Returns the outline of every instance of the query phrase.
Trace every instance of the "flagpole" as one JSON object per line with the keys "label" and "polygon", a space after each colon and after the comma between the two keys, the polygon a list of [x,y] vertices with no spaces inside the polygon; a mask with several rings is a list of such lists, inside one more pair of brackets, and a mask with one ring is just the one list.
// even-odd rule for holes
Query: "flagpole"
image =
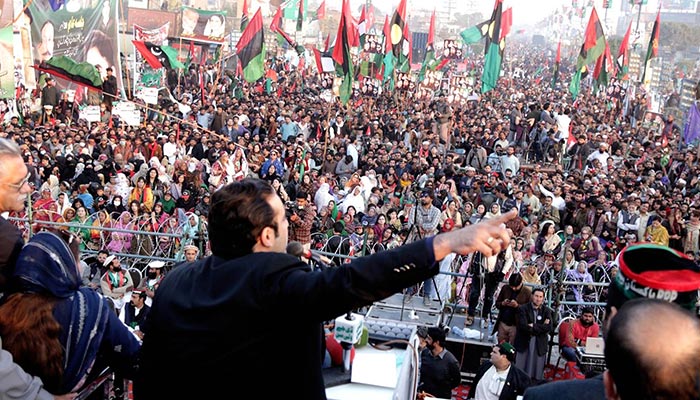
{"label": "flagpole", "polygon": [[642,6],[643,1],[641,0],[639,0],[639,7],[637,19],[635,31],[638,35],[639,31],[639,25],[641,16]]}
{"label": "flagpole", "polygon": [[[131,79],[129,73],[129,69],[127,66],[126,70],[127,84],[127,93],[131,92]],[[123,1],[119,2],[120,6],[121,14],[123,17],[125,14],[124,15]],[[119,32],[120,25],[119,16],[118,14],[117,16],[117,32]],[[125,95],[123,87],[123,85],[121,90]],[[121,40],[124,40],[123,36]],[[121,59],[120,61],[120,66],[121,64]],[[135,57],[134,60],[135,62]]]}
{"label": "flagpole", "polygon": [[[181,95],[180,91],[181,77],[183,71],[182,70],[178,70],[178,75],[177,92],[179,97],[182,98]],[[180,36],[179,41],[178,53],[179,55],[182,49],[182,36]]]}

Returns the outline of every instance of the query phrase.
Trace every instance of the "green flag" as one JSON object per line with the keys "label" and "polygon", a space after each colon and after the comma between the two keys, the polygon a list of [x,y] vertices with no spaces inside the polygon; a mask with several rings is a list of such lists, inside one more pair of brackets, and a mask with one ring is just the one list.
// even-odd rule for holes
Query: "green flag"
{"label": "green flag", "polygon": [[460,32],[460,36],[465,44],[471,44],[476,43],[480,41],[485,37],[488,32],[489,20],[480,23],[476,25],[466,29]]}
{"label": "green flag", "polygon": [[246,28],[236,47],[238,56],[240,61],[244,79],[248,82],[255,82],[263,76],[264,72],[264,37],[261,12],[259,8],[258,10]]}
{"label": "green flag", "polygon": [[500,74],[503,51],[505,47],[505,38],[501,38],[502,0],[496,0],[496,5],[491,18],[488,31],[486,53],[484,61],[484,67],[482,77],[482,84],[481,93],[485,93],[495,88]]}

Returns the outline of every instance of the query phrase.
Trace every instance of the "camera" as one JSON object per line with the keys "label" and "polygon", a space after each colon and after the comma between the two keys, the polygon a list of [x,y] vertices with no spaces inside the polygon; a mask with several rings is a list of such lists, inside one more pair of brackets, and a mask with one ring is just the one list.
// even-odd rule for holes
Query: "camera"
{"label": "camera", "polygon": [[300,215],[304,212],[304,207],[299,205],[296,201],[288,201],[286,202],[285,203],[285,214],[287,218],[291,218],[290,217],[295,214]]}

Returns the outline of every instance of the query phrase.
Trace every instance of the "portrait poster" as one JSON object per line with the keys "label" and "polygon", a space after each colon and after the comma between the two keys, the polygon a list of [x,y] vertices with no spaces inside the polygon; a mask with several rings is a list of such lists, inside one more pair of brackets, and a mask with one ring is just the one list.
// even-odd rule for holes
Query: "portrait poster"
{"label": "portrait poster", "polygon": [[383,53],[384,47],[384,37],[380,35],[372,34],[365,34],[365,41],[363,49],[366,53],[376,54]]}
{"label": "portrait poster", "polygon": [[[97,67],[103,79],[106,77],[106,68],[111,67],[123,96],[123,86],[121,70],[117,12],[117,0],[95,0],[91,2],[69,1],[56,11],[52,11],[45,2],[33,1],[27,5],[33,20],[31,35],[34,51],[33,56],[34,64],[38,65],[54,56],[66,56],[78,62],[86,62]],[[59,89],[73,88],[77,85],[58,78],[57,83]],[[82,90],[76,92],[76,101],[80,102],[83,95]]]}
{"label": "portrait poster", "polygon": [[446,39],[443,43],[442,57],[446,59],[462,59],[463,54],[462,53],[462,48],[463,42],[460,40]]}
{"label": "portrait poster", "polygon": [[396,77],[396,84],[395,86],[398,91],[408,91],[412,92],[416,89],[415,81],[413,77],[410,73],[401,72],[397,72]]}
{"label": "portrait poster", "polygon": [[434,91],[440,89],[442,81],[443,73],[442,71],[434,70],[435,71],[427,70],[425,74],[424,78],[422,82],[420,82],[421,85],[431,89]]}
{"label": "portrait poster", "polygon": [[362,79],[360,90],[363,96],[376,98],[381,94],[382,90],[382,85],[381,80],[373,78],[366,77]]}
{"label": "portrait poster", "polygon": [[225,39],[225,31],[226,11],[210,11],[187,7],[183,7],[181,19],[181,28],[180,37],[202,42],[219,43],[223,43]]}

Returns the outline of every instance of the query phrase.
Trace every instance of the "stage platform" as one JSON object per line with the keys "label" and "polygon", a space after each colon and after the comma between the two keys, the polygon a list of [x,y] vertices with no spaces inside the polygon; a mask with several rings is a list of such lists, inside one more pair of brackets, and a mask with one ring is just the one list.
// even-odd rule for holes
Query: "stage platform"
{"label": "stage platform", "polygon": [[490,354],[494,345],[496,344],[496,338],[491,333],[493,329],[493,324],[481,329],[481,317],[475,317],[474,322],[471,326],[466,328],[471,329],[468,335],[461,335],[456,332],[454,328],[464,330],[465,326],[466,314],[445,314],[443,322],[447,325],[449,322],[450,331],[446,338],[446,348],[453,353],[461,365],[461,369],[463,381],[469,384],[472,383],[480,365],[486,360],[490,359]]}

